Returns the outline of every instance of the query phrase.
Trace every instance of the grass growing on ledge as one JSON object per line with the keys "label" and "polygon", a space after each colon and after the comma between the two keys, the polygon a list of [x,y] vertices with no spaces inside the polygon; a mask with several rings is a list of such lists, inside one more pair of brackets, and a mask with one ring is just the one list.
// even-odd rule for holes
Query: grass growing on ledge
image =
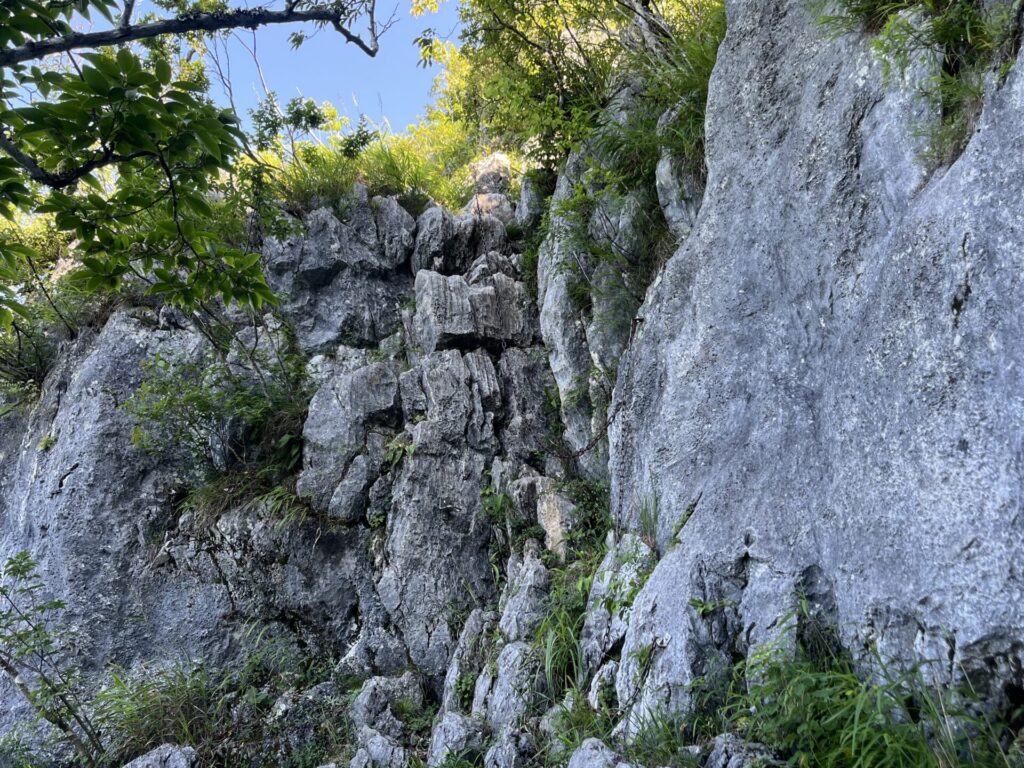
{"label": "grass growing on ledge", "polygon": [[326,699],[303,714],[305,741],[300,744],[292,743],[295,735],[277,731],[270,715],[278,697],[287,692],[306,689],[330,677],[329,665],[302,656],[282,643],[262,639],[234,669],[217,671],[200,664],[183,662],[164,668],[128,674],[113,674],[109,685],[100,693],[93,707],[110,738],[106,764],[119,765],[166,742],[195,748],[200,764],[211,768],[233,768],[244,765],[284,768],[312,768],[349,753],[352,740],[343,716],[347,701]]}
{"label": "grass growing on ledge", "polygon": [[[545,757],[548,764],[564,765],[572,751],[588,738],[598,738],[613,747],[623,761],[640,766],[685,765],[691,758],[683,749],[689,745],[706,745],[719,734],[731,733],[768,747],[784,764],[798,768],[1022,768],[1024,764],[1024,736],[1019,729],[1024,713],[1012,703],[999,713],[985,708],[968,682],[949,689],[929,680],[927,663],[900,671],[879,661],[857,666],[839,645],[835,630],[815,619],[804,609],[789,624],[797,639],[795,651],[783,643],[765,645],[750,658],[689,686],[691,712],[676,714],[660,711],[630,712],[628,703],[603,701],[596,711],[585,702],[588,680],[574,680],[568,702],[555,717],[554,746]],[[615,735],[616,725],[625,718],[632,718],[634,736],[626,743]]]}
{"label": "grass growing on ledge", "polygon": [[937,106],[940,116],[938,123],[929,130],[929,146],[925,158],[936,166],[951,163],[961,154],[974,130],[983,105],[985,78],[994,71],[1001,80],[1012,65],[1020,41],[1022,18],[1020,4],[1001,0],[986,3],[979,0],[838,0],[829,11],[823,3],[814,3],[822,22],[838,32],[863,30],[876,35],[872,45],[888,70],[895,69],[902,73],[923,56],[934,56],[942,65],[925,87],[924,95]]}
{"label": "grass growing on ledge", "polygon": [[987,766],[1007,768],[1024,765],[1019,738],[972,710],[973,691],[947,692],[927,682],[921,668],[902,673],[879,666],[873,679],[862,680],[848,660],[836,659],[824,665],[801,654],[788,659],[770,651],[753,660],[746,679],[756,681],[748,693],[734,700],[730,714],[736,728],[749,738],[769,745],[788,757],[791,765],[830,768],[865,768],[876,766],[896,768],[949,768]]}

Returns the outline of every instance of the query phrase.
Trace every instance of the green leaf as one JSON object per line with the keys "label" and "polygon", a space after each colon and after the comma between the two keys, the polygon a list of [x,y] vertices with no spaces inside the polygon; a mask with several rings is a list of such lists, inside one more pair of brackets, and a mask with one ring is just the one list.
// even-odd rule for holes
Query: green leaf
{"label": "green leaf", "polygon": [[154,70],[158,80],[162,85],[166,85],[170,82],[172,75],[171,67],[167,60],[161,58],[156,61]]}

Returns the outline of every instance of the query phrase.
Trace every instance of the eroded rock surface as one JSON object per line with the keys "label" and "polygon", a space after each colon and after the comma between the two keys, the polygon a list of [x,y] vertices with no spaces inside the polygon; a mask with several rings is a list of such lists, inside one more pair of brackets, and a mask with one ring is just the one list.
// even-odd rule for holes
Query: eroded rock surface
{"label": "eroded rock surface", "polygon": [[[884,658],[905,664],[917,659],[942,659],[938,677],[1021,664],[1024,586],[1015,563],[1024,544],[1020,518],[1022,472],[1016,440],[1024,423],[1019,339],[1024,168],[1018,148],[1024,136],[1024,70],[1019,59],[1003,85],[990,89],[977,130],[953,165],[929,172],[921,160],[923,138],[905,127],[938,119],[914,94],[914,82],[886,84],[865,36],[826,37],[804,5],[730,1],[728,32],[712,79],[707,121],[708,185],[692,234],[670,261],[639,311],[643,321],[623,359],[612,408],[619,413],[610,430],[613,507],[619,523],[637,530],[644,499],[658,500],[657,542],[664,555],[633,606],[621,659],[655,647],[637,707],[686,707],[686,685],[704,673],[715,659],[741,657],[778,631],[798,592],[814,594],[849,649],[876,647]],[[636,664],[623,663],[619,671],[619,699],[634,693]],[[981,674],[978,680],[998,697],[999,673]],[[708,602],[702,618],[687,604],[692,598]]]}

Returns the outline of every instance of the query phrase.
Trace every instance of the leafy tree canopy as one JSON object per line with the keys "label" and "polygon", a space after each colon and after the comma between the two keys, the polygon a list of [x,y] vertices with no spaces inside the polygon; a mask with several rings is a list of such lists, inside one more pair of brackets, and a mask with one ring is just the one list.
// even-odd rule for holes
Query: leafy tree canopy
{"label": "leafy tree canopy", "polygon": [[[378,25],[373,0],[285,0],[284,7],[232,7],[222,0],[156,0],[158,11],[135,19],[134,0],[0,0],[0,216],[12,221],[25,216],[46,216],[72,240],[78,276],[89,289],[117,288],[125,280],[138,281],[173,304],[194,307],[220,298],[257,308],[273,299],[260,270],[258,253],[245,242],[226,243],[214,210],[247,145],[234,113],[216,106],[206,95],[208,84],[201,62],[203,40],[211,35],[278,24],[299,25],[291,40],[298,46],[304,38],[301,25],[328,27],[372,57],[387,23]],[[27,269],[46,257],[39,249],[0,228],[0,327],[8,327],[24,309],[18,289]]]}

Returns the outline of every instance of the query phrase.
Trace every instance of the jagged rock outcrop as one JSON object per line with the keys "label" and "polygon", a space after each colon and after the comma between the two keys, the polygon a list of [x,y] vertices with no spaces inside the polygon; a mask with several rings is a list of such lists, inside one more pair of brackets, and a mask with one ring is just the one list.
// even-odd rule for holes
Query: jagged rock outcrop
{"label": "jagged rock outcrop", "polygon": [[[760,648],[806,630],[794,612],[800,603],[857,660],[873,653],[904,667],[920,661],[942,683],[964,676],[993,708],[1024,701],[1024,598],[1020,434],[1024,433],[1021,254],[1024,250],[1024,57],[988,87],[984,110],[965,150],[949,167],[929,168],[922,157],[926,139],[910,127],[938,118],[917,87],[929,74],[926,62],[889,81],[865,35],[828,36],[802,3],[729,0],[729,31],[712,78],[708,107],[706,183],[666,152],[656,170],[660,213],[679,245],[639,303],[637,286],[580,246],[577,227],[634,266],[646,255],[644,202],[590,185],[586,147],[568,159],[555,189],[550,229],[540,248],[536,300],[530,295],[513,226],[536,227],[542,216],[540,193],[528,178],[513,206],[508,159],[479,166],[476,196],[459,215],[432,205],[415,220],[394,199],[369,199],[360,186],[340,208],[315,210],[293,236],[266,243],[267,280],[282,294],[281,318],[257,318],[276,338],[290,325],[313,382],[295,488],[306,513],[282,522],[268,498],[232,502],[210,520],[181,509],[181,491],[199,479],[180,445],[151,455],[132,443],[133,421],[122,407],[156,355],[198,361],[209,345],[178,312],[124,307],[64,348],[33,409],[0,414],[0,555],[27,548],[38,558],[49,590],[64,599],[88,684],[114,662],[128,667],[185,656],[221,666],[238,657],[238,629],[252,622],[331,662],[334,680],[280,696],[274,720],[301,742],[311,701],[345,701],[342,679],[360,690],[341,717],[353,725],[351,768],[403,768],[415,758],[433,767],[465,755],[489,768],[512,768],[563,748],[570,768],[628,768],[629,740],[648,714],[684,715],[695,705],[695,684],[722,680]],[[579,691],[548,691],[538,629],[559,596],[556,578],[598,512],[567,492],[569,476],[610,485],[613,527],[590,587],[579,639]],[[684,749],[705,768],[730,768],[775,760],[769,749],[726,735]],[[577,706],[619,719],[616,727],[570,751],[554,739],[559,717]],[[0,732],[30,714],[1,681]],[[401,711],[434,703],[438,717],[414,735]],[[592,196],[585,221],[573,221],[561,207],[582,189]],[[608,109],[621,117],[631,108],[628,85]]]}
{"label": "jagged rock outcrop", "polygon": [[[192,358],[202,350],[199,335],[179,329],[162,329],[154,313],[117,311],[99,332],[87,330],[64,350],[28,420],[3,416],[4,456],[0,510],[0,556],[5,558],[24,549],[33,554],[50,589],[66,603],[69,628],[77,633],[82,654],[78,661],[87,673],[97,673],[110,664],[163,656],[176,652],[220,660],[230,642],[218,623],[231,610],[227,595],[216,585],[179,581],[151,564],[170,521],[168,500],[190,476],[186,463],[173,460],[173,447],[165,457],[148,456],[132,445],[133,420],[121,407],[143,378],[142,363],[157,356]],[[0,679],[0,730],[27,715],[26,708],[5,677]]]}
{"label": "jagged rock outcrop", "polygon": [[412,254],[415,222],[395,201],[377,198],[369,202],[364,186],[357,185],[351,197],[343,203],[345,214],[341,220],[328,209],[317,209],[303,221],[304,231],[281,241],[269,239],[264,248],[265,272],[269,286],[286,298],[280,311],[293,328],[300,347],[306,353],[328,352],[340,344],[371,346],[395,332],[401,325],[401,306],[408,293],[410,277],[401,267]]}
{"label": "jagged rock outcrop", "polygon": [[[536,342],[536,310],[523,287],[500,220],[477,213],[457,217],[432,207],[416,222],[391,199],[368,200],[359,186],[340,213],[321,208],[306,218],[304,232],[266,246],[267,277],[284,298],[281,311],[301,351],[314,356],[309,367],[315,389],[305,421],[303,459],[296,490],[310,505],[310,514],[280,521],[273,498],[239,502],[207,518],[175,507],[183,488],[200,480],[191,458],[169,445],[153,456],[132,443],[135,421],[122,407],[142,381],[144,363],[156,358],[199,361],[209,345],[180,315],[175,323],[163,323],[163,314],[140,308],[115,314],[100,332],[88,331],[65,351],[30,416],[16,410],[3,416],[3,555],[28,547],[40,560],[45,581],[68,605],[66,620],[81,638],[82,668],[99,679],[106,666],[188,657],[216,666],[238,653],[237,627],[254,621],[338,661],[339,677],[394,676],[415,668],[431,697],[440,696],[466,613],[496,598],[488,552],[492,523],[482,512],[481,499],[493,464],[507,481],[544,470],[537,454],[550,424],[543,398],[547,368]],[[360,764],[403,765],[401,735],[368,721],[357,728]],[[413,271],[418,285],[452,284],[471,306],[470,322],[456,332],[430,333],[455,321],[424,293],[414,314],[404,308],[416,300]],[[28,715],[12,691],[1,689],[11,707],[0,728]],[[501,168],[484,174],[490,196],[506,194]],[[240,343],[262,350],[261,339],[243,328]],[[231,352],[227,364],[244,373],[248,357]],[[466,662],[478,674],[482,663],[466,651]],[[266,317],[267,328],[282,338],[278,322]],[[438,239],[430,233],[435,225],[451,231]]]}

